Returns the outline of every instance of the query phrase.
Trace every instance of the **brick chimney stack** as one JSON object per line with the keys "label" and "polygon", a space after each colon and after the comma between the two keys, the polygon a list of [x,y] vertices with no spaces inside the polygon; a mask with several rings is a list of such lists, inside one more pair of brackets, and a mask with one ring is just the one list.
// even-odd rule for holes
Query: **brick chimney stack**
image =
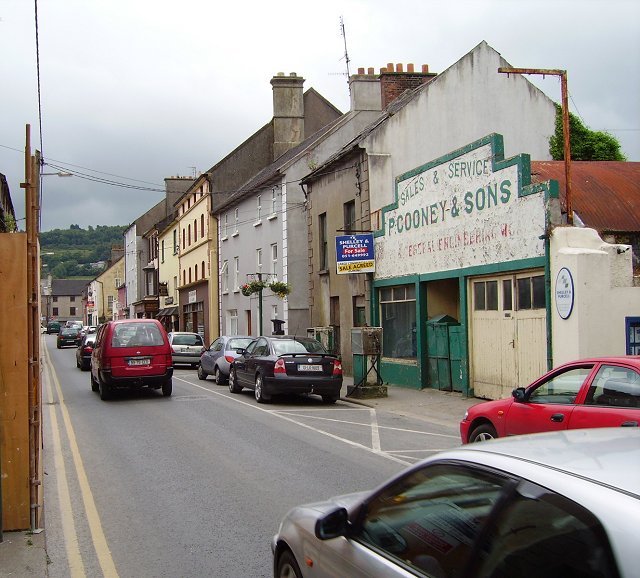
{"label": "brick chimney stack", "polygon": [[303,88],[304,78],[300,77],[294,72],[287,76],[280,72],[271,79],[273,92],[273,126],[274,132],[273,157],[274,161],[285,152],[300,143],[304,138],[304,109]]}
{"label": "brick chimney stack", "polygon": [[380,76],[382,107],[383,111],[393,101],[406,91],[413,89],[432,80],[437,74],[429,72],[428,65],[424,64],[422,66],[421,72],[415,72],[413,63],[408,63],[406,73],[402,63],[397,64],[389,63],[386,67],[380,70]]}

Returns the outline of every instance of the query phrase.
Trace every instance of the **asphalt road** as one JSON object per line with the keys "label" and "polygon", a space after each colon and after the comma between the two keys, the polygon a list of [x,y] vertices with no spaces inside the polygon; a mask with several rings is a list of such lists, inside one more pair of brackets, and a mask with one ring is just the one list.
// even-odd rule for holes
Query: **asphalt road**
{"label": "asphalt road", "polygon": [[409,464],[437,450],[458,446],[457,425],[433,425],[343,401],[328,407],[314,396],[279,399],[272,404],[258,405],[249,390],[237,396],[210,380],[200,381],[193,369],[175,369],[173,396],[165,399],[157,390],[122,394],[105,403],[91,391],[89,373],[75,368],[75,349],[56,350],[54,336],[43,336],[46,344],[43,394],[45,430],[45,524],[50,576],[195,577],[263,577],[272,576],[270,542],[284,513],[293,505],[325,499],[334,495],[373,488]]}

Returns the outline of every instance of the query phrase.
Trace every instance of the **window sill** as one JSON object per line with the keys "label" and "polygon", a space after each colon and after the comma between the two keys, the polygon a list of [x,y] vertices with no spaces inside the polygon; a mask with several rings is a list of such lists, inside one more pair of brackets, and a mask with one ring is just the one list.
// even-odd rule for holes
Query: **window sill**
{"label": "window sill", "polygon": [[228,240],[228,236],[226,235],[222,237],[221,236],[221,241],[223,242]]}
{"label": "window sill", "polygon": [[237,231],[233,233],[232,236],[233,237],[237,237],[239,234],[239,232]]}
{"label": "window sill", "polygon": [[277,214],[276,213],[272,213],[266,218],[270,221],[273,220],[277,218]]}
{"label": "window sill", "polygon": [[223,290],[222,293],[222,295],[228,295],[229,293],[229,291],[227,290]]}
{"label": "window sill", "polygon": [[323,269],[318,272],[318,275],[323,276],[329,275],[329,270],[327,269]]}
{"label": "window sill", "polygon": [[258,227],[262,225],[262,220],[259,220],[253,223],[254,228],[255,227]]}

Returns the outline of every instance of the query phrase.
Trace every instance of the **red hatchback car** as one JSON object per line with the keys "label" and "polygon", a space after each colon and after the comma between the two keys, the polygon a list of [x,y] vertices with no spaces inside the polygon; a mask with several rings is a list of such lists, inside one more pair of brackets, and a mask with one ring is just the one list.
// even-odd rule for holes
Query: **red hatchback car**
{"label": "red hatchback car", "polygon": [[172,352],[166,331],[158,321],[153,319],[128,319],[130,320],[110,321],[99,327],[91,357],[91,386],[93,391],[99,391],[101,399],[108,399],[114,389],[148,387],[162,390],[163,396],[170,396],[172,392]]}
{"label": "red hatchback car", "polygon": [[548,372],[526,388],[521,387],[512,391],[512,398],[481,403],[469,408],[460,424],[462,443],[469,443],[514,435],[558,430],[603,427],[638,427],[640,423],[640,357],[629,356],[586,359],[565,364]]}

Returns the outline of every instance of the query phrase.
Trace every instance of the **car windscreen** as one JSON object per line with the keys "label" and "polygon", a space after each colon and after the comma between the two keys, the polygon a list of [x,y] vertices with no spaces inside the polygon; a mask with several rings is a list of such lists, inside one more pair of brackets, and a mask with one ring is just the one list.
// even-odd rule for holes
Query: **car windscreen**
{"label": "car windscreen", "polygon": [[201,336],[197,334],[178,334],[173,336],[172,341],[172,345],[193,346],[203,346],[203,341]]}
{"label": "car windscreen", "polygon": [[156,325],[152,323],[124,323],[115,326],[112,337],[112,347],[116,348],[129,347],[156,346],[160,346],[164,344],[164,340],[160,331]]}
{"label": "car windscreen", "polygon": [[326,353],[326,350],[320,342],[311,339],[307,340],[302,340],[288,339],[282,340],[278,339],[273,341],[273,345],[276,355],[279,355],[295,353]]}

